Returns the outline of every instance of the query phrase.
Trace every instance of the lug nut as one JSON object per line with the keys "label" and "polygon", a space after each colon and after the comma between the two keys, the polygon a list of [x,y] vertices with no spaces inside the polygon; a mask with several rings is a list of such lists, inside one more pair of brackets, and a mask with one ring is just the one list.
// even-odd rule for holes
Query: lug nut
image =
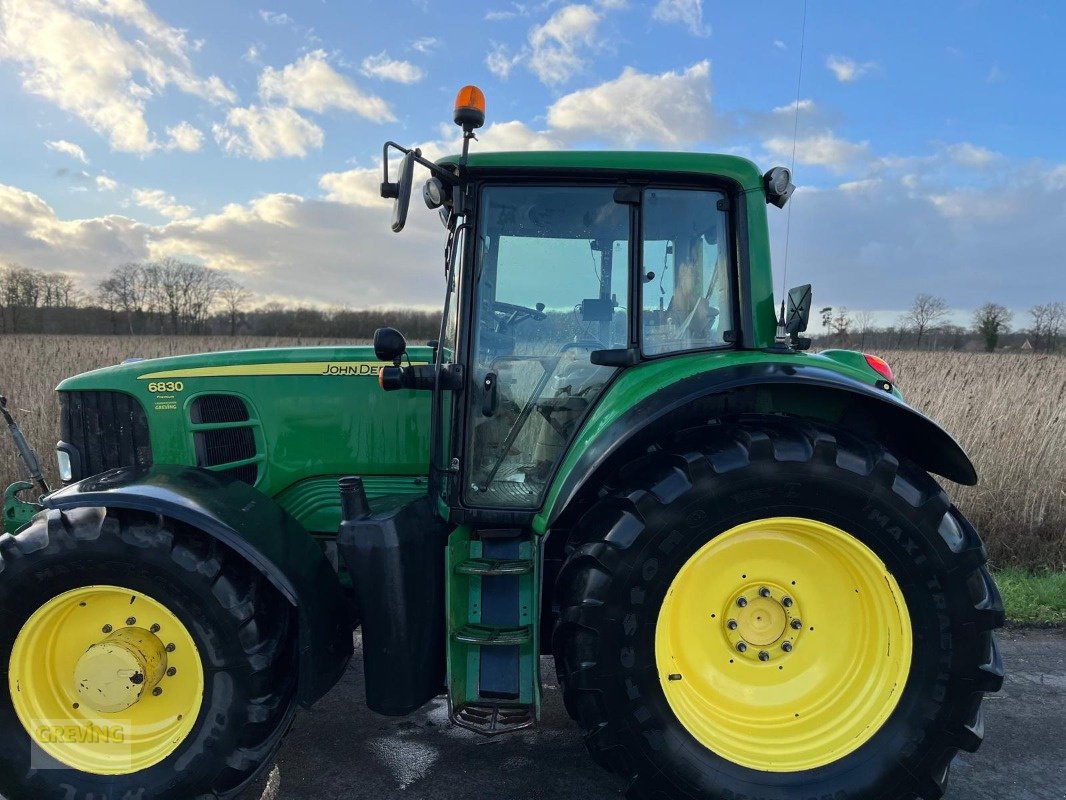
{"label": "lug nut", "polygon": [[159,687],[155,687],[152,692],[153,696],[159,697],[163,692],[163,689]]}
{"label": "lug nut", "polygon": [[169,667],[166,673],[168,677],[172,677],[176,675],[177,671],[175,667]]}
{"label": "lug nut", "polygon": [[787,608],[793,606],[793,601],[791,597],[786,596],[782,600],[782,605]]}
{"label": "lug nut", "polygon": [[766,587],[762,587],[758,590],[761,597],[766,598],[770,597],[771,593],[770,589]]}
{"label": "lug nut", "polygon": [[175,651],[175,646],[173,643],[169,643],[166,647],[166,652],[171,653]]}
{"label": "lug nut", "polygon": [[787,653],[791,652],[793,650],[793,646],[791,642],[786,641],[781,646],[783,651]]}
{"label": "lug nut", "polygon": [[727,623],[727,628],[730,630],[736,630],[738,626],[738,622],[734,619],[730,619]]}
{"label": "lug nut", "polygon": [[112,626],[109,624],[107,624],[103,626],[102,631],[104,634],[108,634],[112,632],[113,630]]}
{"label": "lug nut", "polygon": [[736,645],[736,649],[741,653],[746,652],[747,646],[744,642],[740,642]]}
{"label": "lug nut", "polygon": [[748,603],[747,599],[743,596],[739,598],[738,597],[737,604],[739,607],[746,607]]}
{"label": "lug nut", "polygon": [[131,616],[131,617],[127,618],[126,623],[127,626],[132,626],[136,624],[136,618]]}
{"label": "lug nut", "polygon": [[764,662],[769,660],[770,656],[767,651],[764,650],[759,652],[759,660]]}
{"label": "lug nut", "polygon": [[149,632],[154,634],[159,632],[160,628],[160,624],[154,624],[150,627]]}
{"label": "lug nut", "polygon": [[802,628],[803,624],[800,619],[793,619],[790,624],[793,629],[798,630]]}

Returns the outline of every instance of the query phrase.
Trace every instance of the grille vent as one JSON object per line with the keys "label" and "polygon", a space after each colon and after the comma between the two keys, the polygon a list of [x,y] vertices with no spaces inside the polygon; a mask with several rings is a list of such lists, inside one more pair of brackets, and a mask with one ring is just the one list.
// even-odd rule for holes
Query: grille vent
{"label": "grille vent", "polygon": [[190,406],[190,419],[195,424],[235,422],[247,421],[250,417],[247,407],[243,400],[233,395],[217,394],[213,395],[204,395],[196,398]]}
{"label": "grille vent", "polygon": [[[196,397],[189,408],[196,457],[198,466],[209,468],[218,473],[252,485],[259,481],[259,463],[237,463],[259,457],[255,432],[258,423],[253,419],[245,402],[237,396],[224,394],[215,394]],[[223,427],[197,430],[199,426],[227,425]]]}

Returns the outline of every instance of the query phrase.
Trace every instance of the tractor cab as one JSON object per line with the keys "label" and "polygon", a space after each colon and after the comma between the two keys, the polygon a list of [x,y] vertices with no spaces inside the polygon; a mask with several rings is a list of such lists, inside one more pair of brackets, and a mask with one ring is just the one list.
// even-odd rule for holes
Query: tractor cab
{"label": "tractor cab", "polygon": [[[542,505],[553,478],[578,429],[621,368],[654,359],[740,347],[738,222],[744,218],[740,176],[755,169],[741,158],[660,153],[661,169],[646,169],[654,154],[610,153],[525,153],[469,154],[468,145],[483,117],[481,93],[468,86],[459,96],[455,119],[465,129],[463,154],[434,163],[422,158],[420,151],[387,143],[382,195],[395,198],[394,231],[406,225],[416,163],[431,172],[422,193],[428,207],[437,210],[448,229],[447,292],[436,366],[402,367],[396,331],[379,331],[379,355],[397,364],[382,371],[383,387],[435,389],[433,482],[453,521],[529,521]],[[393,148],[403,153],[396,183],[390,181],[388,155]],[[763,327],[773,328],[772,310]]]}

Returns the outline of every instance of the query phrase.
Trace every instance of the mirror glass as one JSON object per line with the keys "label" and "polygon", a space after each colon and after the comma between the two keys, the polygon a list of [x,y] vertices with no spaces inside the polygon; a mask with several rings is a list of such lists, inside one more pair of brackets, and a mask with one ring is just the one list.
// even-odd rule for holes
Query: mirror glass
{"label": "mirror glass", "polygon": [[786,324],[786,331],[792,335],[796,335],[807,330],[812,300],[811,284],[807,284],[791,289],[788,294]]}
{"label": "mirror glass", "polygon": [[414,154],[411,152],[406,154],[401,162],[397,184],[398,193],[394,203],[392,230],[397,233],[403,230],[406,221],[411,198],[414,164],[415,166]]}

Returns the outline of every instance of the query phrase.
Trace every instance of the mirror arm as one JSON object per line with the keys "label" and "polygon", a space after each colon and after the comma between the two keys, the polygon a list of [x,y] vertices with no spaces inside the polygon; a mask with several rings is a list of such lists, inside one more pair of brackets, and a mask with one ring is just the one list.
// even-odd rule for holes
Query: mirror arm
{"label": "mirror arm", "polygon": [[383,198],[391,199],[398,197],[399,183],[389,181],[389,149],[393,148],[404,155],[413,154],[414,160],[429,170],[434,176],[439,178],[450,186],[458,185],[458,178],[456,174],[427,159],[423,158],[419,149],[415,148],[407,148],[393,141],[387,141],[383,147],[383,180],[380,187],[380,193]]}

